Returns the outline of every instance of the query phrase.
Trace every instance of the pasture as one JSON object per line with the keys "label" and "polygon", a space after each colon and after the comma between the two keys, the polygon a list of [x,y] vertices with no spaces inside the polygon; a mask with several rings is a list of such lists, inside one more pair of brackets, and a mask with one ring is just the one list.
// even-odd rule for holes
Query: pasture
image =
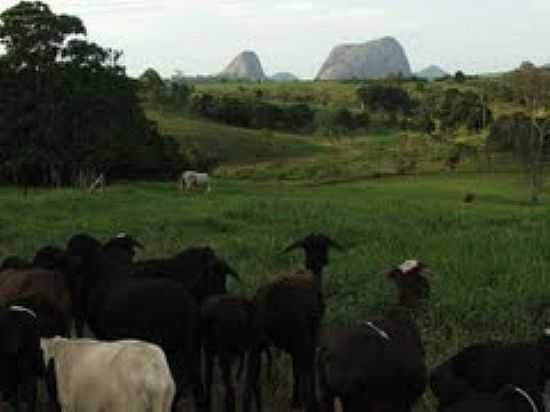
{"label": "pasture", "polygon": [[[347,249],[344,253],[333,252],[324,280],[324,289],[327,300],[327,323],[362,319],[379,310],[384,303],[395,301],[392,287],[380,272],[409,258],[417,258],[427,263],[435,274],[432,284],[432,296],[420,323],[431,366],[470,343],[487,338],[519,339],[537,337],[544,325],[544,316],[539,318],[544,304],[550,302],[550,248],[550,205],[530,206],[523,202],[529,198],[522,177],[515,174],[444,173],[436,175],[358,179],[349,182],[326,184],[314,180],[260,181],[221,177],[214,178],[212,192],[207,195],[178,193],[175,183],[130,183],[111,186],[102,195],[67,189],[51,190],[33,189],[26,198],[21,189],[0,187],[0,257],[12,254],[31,256],[36,249],[45,244],[63,245],[73,233],[88,232],[104,239],[121,230],[135,236],[146,245],[139,258],[169,255],[191,245],[209,244],[242,274],[243,284],[229,283],[231,291],[250,294],[278,272],[302,265],[303,255],[297,252],[282,256],[279,252],[291,241],[313,231],[327,232]],[[287,368],[277,366],[274,384],[264,388],[269,410],[288,410]],[[434,410],[427,394],[418,405],[419,412]],[[463,203],[467,192],[475,193],[474,203]]]}
{"label": "pasture", "polygon": [[321,151],[318,145],[304,137],[267,130],[256,130],[237,128],[198,119],[150,110],[147,113],[148,118],[158,123],[162,133],[174,136],[185,152],[187,146],[195,147],[201,153],[206,153],[230,165],[249,165],[264,161],[283,159],[292,159],[311,155]]}
{"label": "pasture", "polygon": [[[126,343],[111,345],[109,352],[95,352],[92,342],[69,358],[59,341],[46,343],[47,387],[66,409],[143,410],[162,402],[168,411],[176,388],[185,410],[202,410],[202,382],[206,383],[205,410],[247,411],[251,393],[261,410],[257,382],[261,352],[276,344],[274,374],[261,382],[267,412],[289,411],[290,392],[294,406],[305,400],[307,412],[316,411],[314,354],[318,353],[318,374],[325,407],[338,396],[347,412],[354,410],[408,410],[425,389],[426,365],[431,368],[473,343],[491,340],[538,342],[527,347],[478,349],[440,373],[439,406],[471,393],[460,381],[472,372],[472,392],[487,392],[509,383],[517,387],[488,401],[500,405],[510,401],[509,395],[528,400],[533,410],[548,375],[547,358],[550,339],[550,297],[548,273],[550,234],[548,193],[544,193],[550,125],[550,73],[526,61],[515,71],[492,76],[466,76],[462,71],[434,83],[406,77],[408,70],[386,66],[387,79],[362,81],[236,82],[207,77],[187,77],[179,70],[168,80],[151,67],[137,79],[128,78],[122,52],[88,42],[84,23],[77,16],[57,15],[43,2],[22,2],[0,13],[0,89],[5,91],[0,109],[0,259],[4,284],[0,311],[1,359],[0,389],[2,400],[35,402],[36,379],[43,374],[39,336],[63,335],[72,319],[80,337],[84,320],[99,339],[111,340],[131,337],[158,344],[159,348]],[[228,355],[249,353],[244,407],[238,394],[236,409],[228,371]],[[222,409],[220,380],[210,409],[211,355],[218,355],[228,396]],[[437,407],[429,389],[417,403],[415,411],[434,412]],[[371,73],[369,58],[344,76],[359,78]],[[224,292],[228,273],[228,289],[242,298],[204,300],[206,296]],[[304,266],[303,248],[313,275],[295,273]],[[201,345],[207,355],[203,372],[199,363]],[[319,327],[348,324],[356,327],[324,330]],[[334,49],[329,60],[338,60],[343,49]],[[31,266],[20,263],[39,251]],[[397,301],[395,285],[399,288],[399,308],[386,308]],[[132,263],[134,246],[139,246],[138,261]],[[107,190],[92,190],[107,179]],[[121,356],[133,345],[133,356]],[[524,391],[536,390],[534,401]],[[193,185],[207,189],[188,192]]]}

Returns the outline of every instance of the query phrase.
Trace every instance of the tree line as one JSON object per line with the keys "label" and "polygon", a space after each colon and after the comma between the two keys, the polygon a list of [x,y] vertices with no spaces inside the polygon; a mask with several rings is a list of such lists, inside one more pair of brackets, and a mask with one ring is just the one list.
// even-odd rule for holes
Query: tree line
{"label": "tree line", "polygon": [[513,112],[501,115],[493,124],[487,139],[488,148],[492,151],[502,151],[512,153],[522,166],[528,179],[532,203],[538,203],[544,188],[544,182],[546,167],[550,159],[550,71],[543,67],[537,67],[529,62],[523,62],[519,68],[506,75],[504,80],[507,87],[509,100],[515,102],[518,109]]}
{"label": "tree line", "polygon": [[452,88],[434,93],[424,89],[425,80],[416,82],[422,88],[422,92],[413,96],[403,85],[404,81],[394,79],[359,83],[355,93],[360,107],[329,107],[303,101],[292,103],[284,103],[266,99],[261,88],[257,88],[253,95],[241,96],[214,95],[210,93],[198,92],[191,86],[186,86],[183,76],[176,76],[164,81],[154,69],[149,69],[139,78],[142,85],[142,95],[147,103],[160,110],[184,111],[212,120],[234,126],[258,129],[264,128],[299,133],[310,133],[315,132],[325,135],[336,135],[349,133],[359,129],[363,131],[374,125],[421,132],[431,134],[439,127],[444,131],[454,130],[462,127],[478,132],[488,126],[493,119],[491,110],[481,96],[471,91],[462,91]]}

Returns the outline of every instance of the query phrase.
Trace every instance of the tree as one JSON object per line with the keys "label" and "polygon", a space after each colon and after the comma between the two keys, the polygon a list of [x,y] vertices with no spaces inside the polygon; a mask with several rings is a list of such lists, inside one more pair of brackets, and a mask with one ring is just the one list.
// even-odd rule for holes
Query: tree
{"label": "tree", "polygon": [[423,105],[418,107],[415,111],[414,116],[412,123],[413,123],[413,128],[425,134],[430,135],[435,131],[436,125],[432,117],[432,113],[428,106]]}
{"label": "tree", "polygon": [[230,125],[241,127],[250,127],[251,122],[250,107],[247,103],[239,99],[227,96],[223,96],[215,100],[217,102],[213,117]]}
{"label": "tree", "polygon": [[213,117],[212,113],[214,109],[215,103],[215,99],[213,95],[206,93],[196,93],[191,96],[190,103],[190,110],[198,115],[206,117]]}
{"label": "tree", "polygon": [[257,101],[252,102],[251,118],[251,127],[259,129],[265,128],[266,129],[275,129],[284,127],[284,111],[278,106],[267,102]]}
{"label": "tree", "polygon": [[264,96],[264,91],[262,89],[258,88],[254,91],[255,98],[258,99],[262,99]]}
{"label": "tree", "polygon": [[193,90],[186,82],[187,81],[183,73],[178,70],[167,80],[163,80],[159,74],[153,69],[149,68],[138,79],[141,85],[141,89],[140,93],[143,99],[149,104],[159,110],[177,111],[182,109],[187,106],[191,94]]}
{"label": "tree", "polygon": [[523,62],[519,68],[509,75],[508,80],[512,88],[517,101],[522,104],[525,114],[529,120],[529,134],[522,136],[516,146],[521,154],[526,171],[529,177],[532,203],[538,203],[544,184],[544,175],[545,153],[547,149],[547,138],[550,131],[550,123],[547,117],[550,104],[550,73],[542,68],[538,68],[530,62]]}
{"label": "tree", "polygon": [[165,91],[165,84],[163,80],[157,71],[149,67],[138,79],[141,85],[142,90],[141,92],[145,100],[153,105],[159,105],[163,95]]}
{"label": "tree", "polygon": [[438,115],[441,122],[441,128],[444,130],[454,130],[464,125],[470,130],[480,131],[488,125],[492,119],[492,113],[487,105],[486,100],[471,91],[462,92],[455,88],[446,90],[442,100],[439,106]]}
{"label": "tree", "polygon": [[187,80],[183,72],[179,70],[177,70],[170,78],[168,82],[167,102],[166,103],[168,107],[174,110],[180,110],[187,105],[190,96],[193,91],[193,86],[188,85]]}
{"label": "tree", "polygon": [[467,79],[465,74],[460,70],[456,72],[454,76],[454,80],[458,83],[464,83]]}
{"label": "tree", "polygon": [[183,71],[176,69],[174,73],[170,78],[170,82],[173,83],[180,85],[187,85],[187,79]]}
{"label": "tree", "polygon": [[355,115],[346,108],[340,108],[335,111],[323,110],[318,111],[315,116],[315,125],[318,132],[330,136],[339,136],[358,128],[368,125],[368,115],[365,113],[359,115]]}
{"label": "tree", "polygon": [[290,105],[285,111],[285,114],[287,126],[289,130],[296,131],[302,131],[312,125],[314,118],[314,112],[309,105],[304,103]]}
{"label": "tree", "polygon": [[520,154],[522,147],[526,148],[530,145],[523,145],[522,143],[529,138],[531,131],[530,118],[523,112],[518,112],[511,114],[506,114],[499,116],[492,126],[489,134],[487,138],[487,143],[491,151],[512,152],[516,154]]}
{"label": "tree", "polygon": [[452,88],[445,91],[444,95],[438,110],[438,116],[441,122],[441,128],[444,130],[453,130],[459,127],[465,121],[468,116],[469,106],[461,92],[458,89]]}
{"label": "tree", "polygon": [[385,85],[381,83],[375,83],[373,84],[359,87],[356,92],[358,98],[364,107],[374,112],[382,111],[394,115],[398,113],[409,115],[414,107],[415,106],[414,102],[406,91],[400,87],[389,85]]}
{"label": "tree", "polygon": [[493,119],[492,117],[493,113],[489,110],[488,106],[491,99],[492,94],[495,89],[495,83],[491,80],[487,80],[479,83],[478,87],[479,91],[480,117],[480,124],[478,130],[483,130],[491,123]]}
{"label": "tree", "polygon": [[5,54],[0,57],[0,88],[2,95],[0,102],[0,174],[5,180],[27,186],[31,184],[87,184],[99,174],[109,172],[112,177],[133,177],[142,174],[171,172],[182,160],[173,149],[171,140],[160,136],[155,126],[146,119],[137,96],[137,84],[126,76],[124,68],[119,63],[121,52],[102,47],[85,39],[86,28],[78,17],[53,14],[46,4],[39,2],[22,2],[0,14],[0,42],[5,48]]}
{"label": "tree", "polygon": [[531,201],[534,203],[538,202],[539,195],[542,190],[544,164],[547,159],[550,152],[550,119],[538,119],[542,126],[546,131],[541,144],[538,134],[533,132],[532,121],[526,113],[522,112],[517,113],[502,115],[494,122],[487,138],[487,147],[488,151],[495,152],[499,151],[512,153],[520,162],[529,179],[531,194]]}
{"label": "tree", "polygon": [[86,34],[86,30],[81,20],[77,17],[64,15],[57,15],[52,12],[47,4],[37,1],[33,2],[23,1],[0,14],[0,43],[6,48],[6,53],[3,58],[10,68],[17,71],[26,70],[41,72],[54,65],[61,54],[65,41],[69,36]]}

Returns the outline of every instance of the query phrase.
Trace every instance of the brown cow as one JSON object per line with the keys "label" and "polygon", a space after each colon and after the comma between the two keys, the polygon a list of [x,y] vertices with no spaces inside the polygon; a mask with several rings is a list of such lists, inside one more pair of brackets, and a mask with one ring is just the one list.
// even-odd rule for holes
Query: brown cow
{"label": "brown cow", "polygon": [[41,320],[39,324],[41,334],[45,336],[56,334],[65,335],[69,329],[68,325],[72,315],[71,295],[64,274],[58,271],[39,268],[29,268],[27,269],[8,269],[0,272],[0,305],[7,306],[15,303],[24,305],[37,312]]}

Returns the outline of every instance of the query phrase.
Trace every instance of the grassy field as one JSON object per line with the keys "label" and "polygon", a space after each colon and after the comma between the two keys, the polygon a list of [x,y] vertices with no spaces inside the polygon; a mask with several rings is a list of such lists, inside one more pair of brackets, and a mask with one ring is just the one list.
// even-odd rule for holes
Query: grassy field
{"label": "grassy field", "polygon": [[[184,151],[191,146],[222,161],[213,173],[213,190],[209,195],[178,193],[175,183],[139,182],[113,185],[103,194],[91,195],[83,191],[33,189],[27,197],[17,188],[0,188],[0,259],[8,255],[30,256],[44,244],[63,245],[72,234],[86,231],[104,240],[122,230],[139,238],[147,247],[138,258],[170,255],[192,245],[211,245],[235,267],[245,281],[240,285],[230,281],[230,290],[248,295],[281,271],[302,266],[302,254],[281,255],[280,251],[290,242],[314,231],[323,231],[345,246],[345,253],[333,253],[323,284],[328,307],[326,323],[347,322],[368,318],[394,299],[394,289],[380,272],[407,259],[417,258],[429,264],[435,274],[431,301],[419,322],[431,367],[468,344],[489,338],[526,339],[537,337],[550,316],[541,315],[543,306],[550,302],[550,252],[546,245],[550,243],[550,204],[533,207],[526,204],[529,194],[522,174],[505,172],[518,169],[508,156],[495,156],[490,167],[481,156],[466,159],[451,173],[444,164],[456,142],[482,143],[484,135],[459,134],[441,139],[389,130],[370,130],[363,135],[327,137],[235,128],[187,116],[148,110],[148,117],[158,122],[161,132],[175,136]],[[261,84],[265,99],[292,102],[314,96],[318,104],[355,105],[354,84],[310,83],[281,85]],[[268,411],[288,411],[289,386],[288,360],[277,362],[275,382],[265,389]],[[221,84],[196,86],[200,90],[219,94],[254,94],[258,85]],[[416,159],[419,165],[406,176],[397,174],[399,157]],[[417,411],[435,411],[429,391],[418,405]],[[462,201],[468,192],[476,195],[473,203],[467,204]]]}
{"label": "grassy field", "polygon": [[[252,179],[257,181],[276,180],[307,180],[319,183],[359,179],[376,176],[396,174],[398,159],[414,158],[417,163],[416,169],[408,172],[415,174],[438,173],[446,169],[445,161],[457,142],[483,142],[483,135],[470,135],[460,130],[442,141],[415,133],[384,129],[369,131],[359,135],[331,137],[282,133],[273,131],[238,128],[194,118],[187,115],[164,113],[148,110],[148,117],[158,123],[162,132],[174,136],[184,149],[191,146],[220,160],[220,165],[213,171],[216,176]],[[487,171],[485,158],[465,158],[457,168],[461,171]],[[500,155],[494,157],[492,164],[493,170],[506,171],[517,170],[517,166],[507,158]],[[403,136],[408,136],[408,147],[403,147]]]}
{"label": "grassy field", "polygon": [[199,150],[222,160],[224,165],[248,165],[266,161],[271,161],[281,159],[290,159],[312,155],[323,149],[317,144],[313,143],[311,138],[305,136],[293,135],[267,130],[255,130],[232,127],[221,124],[194,118],[150,110],[146,113],[151,120],[158,122],[161,132],[175,137],[185,150],[186,145],[195,145]]}
{"label": "grassy field", "polygon": [[[20,189],[0,188],[0,257],[11,254],[29,256],[39,247],[48,243],[63,245],[73,233],[85,231],[104,239],[119,231],[126,231],[142,240],[146,247],[140,258],[171,254],[191,245],[210,244],[236,268],[244,279],[244,285],[229,284],[232,291],[251,293],[279,272],[302,264],[302,254],[283,255],[279,253],[289,242],[313,231],[325,231],[345,246],[346,252],[333,254],[325,279],[329,323],[364,319],[394,299],[392,286],[379,274],[385,269],[410,258],[418,258],[428,263],[436,274],[429,306],[420,322],[430,364],[434,364],[469,343],[488,338],[520,339],[536,337],[542,329],[538,306],[550,300],[550,279],[548,273],[550,258],[550,225],[548,205],[532,207],[523,203],[528,197],[521,176],[504,174],[466,174],[379,178],[338,184],[322,184],[306,180],[257,182],[252,180],[216,178],[210,195],[177,193],[174,185],[158,183],[134,183],[111,186],[102,196],[71,190],[32,190],[26,199]],[[272,410],[286,410],[288,393],[286,368],[279,366],[275,386],[265,391]],[[428,394],[418,405],[418,411],[434,410]],[[476,193],[473,204],[465,204],[462,199],[467,192]]]}

